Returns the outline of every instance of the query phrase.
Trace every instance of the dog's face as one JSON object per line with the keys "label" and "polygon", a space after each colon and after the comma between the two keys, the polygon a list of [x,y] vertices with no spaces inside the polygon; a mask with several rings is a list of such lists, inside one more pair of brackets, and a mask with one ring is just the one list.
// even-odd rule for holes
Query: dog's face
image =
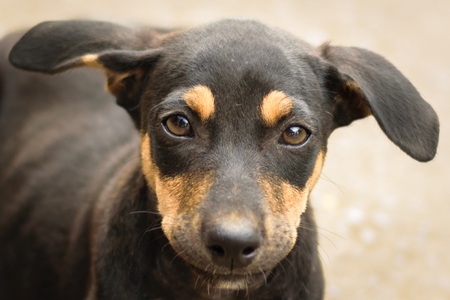
{"label": "dog's face", "polygon": [[[243,288],[247,274],[260,274],[271,269],[285,257],[295,244],[302,214],[306,208],[309,194],[319,176],[323,163],[327,135],[331,130],[332,116],[325,112],[332,109],[329,100],[325,98],[313,67],[294,58],[303,54],[300,50],[289,54],[280,42],[261,35],[245,39],[252,27],[210,33],[200,37],[188,50],[180,45],[192,39],[193,32],[185,33],[166,42],[163,46],[169,54],[161,59],[149,77],[149,83],[174,76],[178,79],[167,87],[163,84],[147,85],[142,97],[141,131],[143,167],[147,180],[157,196],[159,211],[162,216],[162,227],[172,246],[185,260],[203,272],[213,273],[224,279],[216,284],[232,288]],[[248,52],[252,46],[259,51]]]}
{"label": "dog's face", "polygon": [[[198,274],[202,275],[218,288],[239,289],[262,282],[266,273],[283,260],[297,242],[302,215],[306,208],[309,195],[320,174],[325,156],[327,139],[333,130],[372,113],[388,137],[404,151],[419,161],[430,160],[435,154],[438,137],[438,122],[435,113],[400,72],[382,57],[362,49],[325,46],[317,49],[279,30],[252,21],[224,21],[191,30],[166,34],[127,28],[107,23],[80,21],[40,24],[27,34],[13,50],[10,58],[14,65],[30,70],[53,73],[84,65],[103,69],[108,77],[108,87],[120,104],[129,110],[140,132],[142,167],[150,189],[155,195],[164,233],[175,250]],[[73,32],[69,41],[64,37]]]}

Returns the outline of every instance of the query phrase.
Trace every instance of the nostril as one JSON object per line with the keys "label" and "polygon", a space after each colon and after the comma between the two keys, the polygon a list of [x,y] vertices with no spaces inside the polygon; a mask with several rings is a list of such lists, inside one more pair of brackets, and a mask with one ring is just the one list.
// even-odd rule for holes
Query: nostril
{"label": "nostril", "polygon": [[225,255],[225,250],[219,245],[211,245],[213,246],[209,246],[208,248],[210,252],[213,256],[222,257],[226,256]]}
{"label": "nostril", "polygon": [[252,247],[247,247],[243,249],[242,253],[244,257],[250,257],[254,255],[256,250],[256,248]]}

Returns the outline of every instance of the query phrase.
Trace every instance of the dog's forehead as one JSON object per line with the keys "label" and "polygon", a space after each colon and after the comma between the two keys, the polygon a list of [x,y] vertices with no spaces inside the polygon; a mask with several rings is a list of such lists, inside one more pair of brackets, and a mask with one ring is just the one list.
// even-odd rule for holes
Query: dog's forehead
{"label": "dog's forehead", "polygon": [[283,75],[291,75],[293,63],[306,66],[306,62],[299,58],[302,54],[306,55],[313,50],[309,45],[285,32],[254,21],[227,20],[191,29],[175,36],[170,42],[168,52],[173,63],[185,67],[191,78],[200,80],[199,76],[226,75],[231,79],[235,79],[249,72]]}
{"label": "dog's forehead", "polygon": [[307,95],[317,90],[317,79],[308,62],[308,58],[313,50],[311,46],[285,32],[254,21],[238,20],[227,20],[184,31],[172,37],[162,45],[166,52],[166,60],[164,64],[166,76],[176,77],[178,86],[172,87],[173,89],[200,86],[206,86],[215,97],[217,110],[240,111],[246,107],[258,105],[273,91],[280,91],[291,96],[295,96],[300,101],[315,98]]}
{"label": "dog's forehead", "polygon": [[301,47],[303,51],[308,51],[312,49],[310,45],[304,42],[287,32],[271,26],[252,20],[243,20],[229,19],[207,24],[203,26],[194,27],[184,31],[175,36],[178,38],[183,39],[187,46],[189,46],[187,40],[191,41],[195,44],[200,45],[203,41],[214,44],[219,43],[222,47],[228,42],[233,42],[234,40],[244,44],[248,41],[251,43],[259,43],[258,41],[265,43],[272,43],[274,42],[281,46],[290,46]]}

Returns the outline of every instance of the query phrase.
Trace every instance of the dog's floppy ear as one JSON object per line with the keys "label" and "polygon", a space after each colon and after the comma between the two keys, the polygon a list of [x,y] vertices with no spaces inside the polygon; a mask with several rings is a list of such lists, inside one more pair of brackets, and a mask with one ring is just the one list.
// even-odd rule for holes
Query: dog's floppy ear
{"label": "dog's floppy ear", "polygon": [[136,106],[138,100],[132,98],[136,95],[137,83],[144,74],[144,70],[150,68],[157,60],[161,54],[161,49],[155,48],[154,45],[158,39],[158,33],[149,30],[144,31],[106,22],[79,20],[55,21],[42,23],[29,30],[17,43],[10,52],[9,61],[15,66],[22,69],[50,74],[55,74],[76,67],[86,66],[100,69],[105,72],[108,80],[107,86],[110,92],[116,96],[119,104],[128,109]]}
{"label": "dog's floppy ear", "polygon": [[334,115],[336,127],[348,125],[352,121],[372,114],[389,139],[410,156],[419,161],[430,161],[435,155],[438,142],[439,128],[439,122],[436,114],[432,107],[422,98],[418,92],[405,76],[383,57],[367,50],[356,48],[331,46],[327,44],[321,47],[321,56],[333,65],[329,68],[326,81],[334,99]]}

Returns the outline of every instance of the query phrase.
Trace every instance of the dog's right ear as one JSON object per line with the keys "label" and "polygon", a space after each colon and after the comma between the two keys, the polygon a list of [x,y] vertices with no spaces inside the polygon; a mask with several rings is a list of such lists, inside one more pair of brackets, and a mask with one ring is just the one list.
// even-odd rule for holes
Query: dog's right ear
{"label": "dog's right ear", "polygon": [[134,29],[112,23],[104,22],[80,20],[71,21],[57,21],[41,23],[30,30],[20,39],[10,52],[9,59],[14,66],[25,70],[53,74],[59,73],[72,68],[86,66],[100,69],[104,71],[108,79],[107,84],[108,90],[117,97],[118,104],[129,110],[138,105],[138,87],[145,71],[152,67],[161,55],[161,50],[155,46],[162,35],[154,31]]}

